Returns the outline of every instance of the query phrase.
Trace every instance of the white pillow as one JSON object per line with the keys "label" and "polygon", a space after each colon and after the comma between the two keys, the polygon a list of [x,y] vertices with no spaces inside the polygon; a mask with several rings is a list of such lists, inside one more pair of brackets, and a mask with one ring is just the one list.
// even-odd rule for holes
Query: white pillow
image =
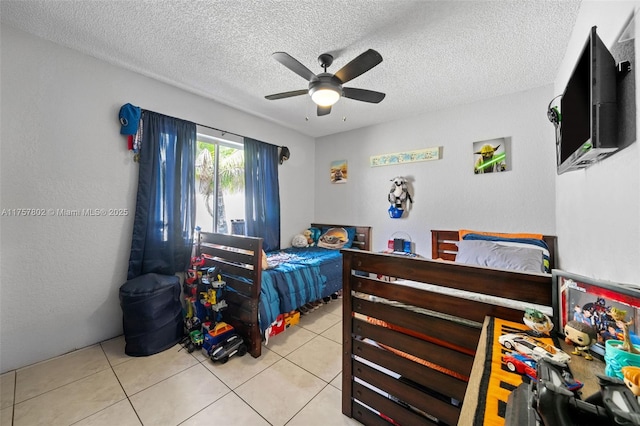
{"label": "white pillow", "polygon": [[490,267],[520,271],[540,273],[544,272],[543,254],[541,250],[531,248],[506,246],[487,241],[475,240],[461,240],[456,243],[458,247],[458,252],[456,256],[456,262]]}

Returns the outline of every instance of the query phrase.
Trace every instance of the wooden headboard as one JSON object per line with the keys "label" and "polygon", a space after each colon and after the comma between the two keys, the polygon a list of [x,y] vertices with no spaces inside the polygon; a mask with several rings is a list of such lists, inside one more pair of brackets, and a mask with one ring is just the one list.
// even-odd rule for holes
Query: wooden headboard
{"label": "wooden headboard", "polygon": [[[455,242],[459,241],[459,232],[450,230],[432,230],[432,259],[441,259],[454,261],[457,253],[457,246]],[[544,234],[543,239],[549,247],[550,256],[550,269],[554,269],[556,264],[556,252],[557,236],[545,236]]]}
{"label": "wooden headboard", "polygon": [[356,231],[352,247],[356,247],[362,250],[371,251],[371,227],[369,226],[338,225],[332,224],[311,223],[311,227],[320,228],[318,229],[333,227],[354,227]]}

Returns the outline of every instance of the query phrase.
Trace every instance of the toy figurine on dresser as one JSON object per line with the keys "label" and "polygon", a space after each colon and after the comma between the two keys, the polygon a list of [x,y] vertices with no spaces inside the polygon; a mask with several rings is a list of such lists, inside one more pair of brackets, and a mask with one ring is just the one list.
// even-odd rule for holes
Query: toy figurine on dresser
{"label": "toy figurine on dresser", "polygon": [[564,328],[565,340],[566,343],[575,347],[575,348],[570,354],[583,356],[587,360],[592,360],[593,358],[589,352],[590,347],[594,345],[597,341],[597,333],[595,329],[589,325],[583,322],[572,320],[567,323]]}
{"label": "toy figurine on dresser", "polygon": [[527,333],[537,337],[548,335],[553,328],[553,323],[549,317],[545,314],[535,309],[531,308],[526,308],[523,319],[524,324],[532,330]]}
{"label": "toy figurine on dresser", "polygon": [[626,366],[633,366],[640,367],[640,351],[638,347],[634,345],[631,339],[631,333],[629,327],[633,321],[626,321],[626,310],[611,307],[610,314],[616,325],[622,332],[623,337],[622,340],[609,339],[605,343],[606,350],[605,351],[605,375],[615,377],[622,380],[623,376],[621,369]]}
{"label": "toy figurine on dresser", "polygon": [[621,371],[623,376],[623,380],[625,384],[631,391],[636,397],[640,397],[640,367],[630,366],[621,367]]}

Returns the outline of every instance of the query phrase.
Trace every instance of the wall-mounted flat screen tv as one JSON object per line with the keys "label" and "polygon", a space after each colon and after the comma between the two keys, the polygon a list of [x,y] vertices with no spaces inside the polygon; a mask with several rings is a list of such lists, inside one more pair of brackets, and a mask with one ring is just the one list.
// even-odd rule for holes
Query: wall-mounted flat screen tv
{"label": "wall-mounted flat screen tv", "polygon": [[557,173],[561,174],[568,171],[587,167],[609,155],[617,150],[616,115],[616,78],[617,70],[614,58],[597,34],[595,25],[591,31],[563,93],[560,106],[561,116],[557,155]]}

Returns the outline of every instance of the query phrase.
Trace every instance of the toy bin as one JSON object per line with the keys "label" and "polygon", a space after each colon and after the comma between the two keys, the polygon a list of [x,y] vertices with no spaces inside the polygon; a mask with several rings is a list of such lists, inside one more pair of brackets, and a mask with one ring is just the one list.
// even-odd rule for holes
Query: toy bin
{"label": "toy bin", "polygon": [[119,294],[121,307],[123,312],[123,324],[125,340],[125,353],[130,356],[146,356],[161,352],[173,346],[182,340],[184,329],[182,306],[180,299],[180,284],[178,276],[172,276],[149,273],[130,280],[121,286]]}

